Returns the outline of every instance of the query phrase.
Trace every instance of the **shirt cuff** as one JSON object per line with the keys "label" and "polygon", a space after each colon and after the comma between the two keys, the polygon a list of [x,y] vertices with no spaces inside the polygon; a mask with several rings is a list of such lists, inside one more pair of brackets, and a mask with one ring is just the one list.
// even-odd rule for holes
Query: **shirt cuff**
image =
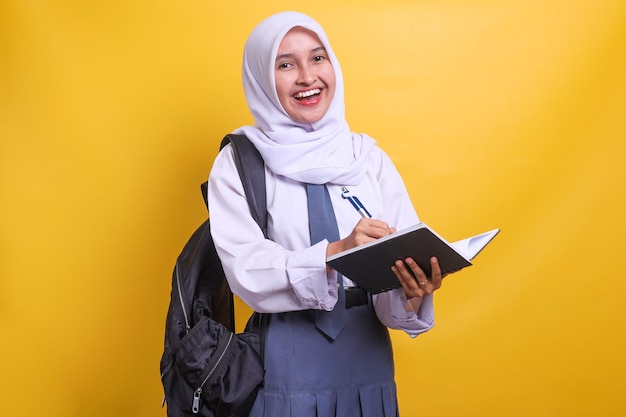
{"label": "shirt cuff", "polygon": [[289,257],[287,264],[288,279],[293,289],[294,297],[291,302],[298,309],[315,309],[331,311],[337,302],[338,294],[337,273],[333,270],[329,270],[326,266],[326,251],[329,243],[326,239],[316,244],[305,250],[293,252]]}
{"label": "shirt cuff", "polygon": [[431,329],[434,325],[434,312],[433,295],[428,295],[423,298],[419,309],[417,313],[411,310],[407,310],[407,299],[404,290],[400,288],[383,293],[375,295],[374,299],[374,303],[377,315],[382,323],[388,327],[391,328],[405,331],[409,336],[414,337]]}

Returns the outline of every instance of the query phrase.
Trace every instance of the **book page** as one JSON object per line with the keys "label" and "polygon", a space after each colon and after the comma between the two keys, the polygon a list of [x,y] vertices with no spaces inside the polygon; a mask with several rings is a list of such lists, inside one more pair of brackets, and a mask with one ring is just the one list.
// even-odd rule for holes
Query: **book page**
{"label": "book page", "polygon": [[498,234],[500,230],[498,229],[493,229],[493,230],[477,235],[451,243],[451,246],[456,250],[462,254],[469,260],[471,260],[476,257],[481,250]]}

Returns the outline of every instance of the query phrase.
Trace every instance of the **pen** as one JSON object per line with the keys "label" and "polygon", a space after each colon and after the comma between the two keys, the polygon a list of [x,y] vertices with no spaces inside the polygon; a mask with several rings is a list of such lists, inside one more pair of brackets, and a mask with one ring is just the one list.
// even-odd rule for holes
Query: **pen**
{"label": "pen", "polygon": [[356,196],[352,196],[349,191],[346,187],[342,187],[342,197],[347,199],[359,213],[362,217],[367,218],[371,218],[372,216]]}

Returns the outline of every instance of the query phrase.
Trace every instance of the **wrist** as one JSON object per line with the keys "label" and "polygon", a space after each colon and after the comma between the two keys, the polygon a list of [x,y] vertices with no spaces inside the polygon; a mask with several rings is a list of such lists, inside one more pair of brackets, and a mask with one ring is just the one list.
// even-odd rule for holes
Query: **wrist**
{"label": "wrist", "polygon": [[342,240],[332,242],[327,245],[326,252],[326,256],[327,258],[338,253],[343,251],[344,250],[342,242]]}

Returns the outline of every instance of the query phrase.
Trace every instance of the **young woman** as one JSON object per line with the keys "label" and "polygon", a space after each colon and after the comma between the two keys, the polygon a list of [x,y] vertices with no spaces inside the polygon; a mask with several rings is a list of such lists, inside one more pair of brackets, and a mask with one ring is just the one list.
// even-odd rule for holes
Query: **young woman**
{"label": "young woman", "polygon": [[[367,294],[348,279],[327,268],[325,260],[330,255],[381,237],[419,222],[401,178],[390,159],[368,135],[352,133],[345,119],[343,79],[340,67],[323,29],[311,17],[295,12],[283,12],[265,19],[252,31],[245,45],[243,64],[243,85],[248,104],[255,121],[254,126],[244,126],[234,131],[247,135],[261,153],[266,163],[269,239],[265,239],[249,212],[230,146],[225,147],[216,158],[209,179],[209,208],[213,238],[232,290],[255,311],[267,314],[265,357],[266,377],[250,415],[254,417],[343,417],[356,416],[389,417],[398,415],[392,348],[387,328],[401,329],[413,337],[430,329],[433,324],[432,293],[441,286],[442,277],[436,259],[432,259],[433,274],[428,278],[410,258],[390,266],[402,283],[402,288],[374,295]],[[329,217],[336,224],[337,238],[313,239],[312,217]],[[310,184],[324,186],[332,208],[328,214],[311,207],[319,198],[308,194]],[[363,218],[341,194],[344,187],[360,199],[373,218]],[[338,332],[326,331],[319,322],[329,311],[342,313]]]}

